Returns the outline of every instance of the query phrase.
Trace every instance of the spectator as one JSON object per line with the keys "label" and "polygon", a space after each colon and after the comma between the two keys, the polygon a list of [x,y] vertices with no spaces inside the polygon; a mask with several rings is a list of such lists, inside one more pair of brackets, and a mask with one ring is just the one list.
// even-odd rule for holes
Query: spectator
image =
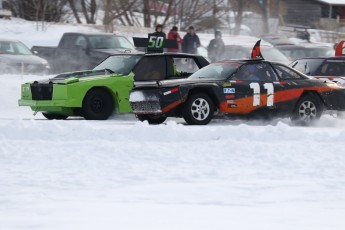
{"label": "spectator", "polygon": [[208,57],[210,58],[212,62],[216,62],[219,58],[222,53],[223,53],[224,49],[224,43],[222,39],[222,36],[220,31],[216,31],[215,34],[215,38],[211,40],[207,48],[208,53]]}
{"label": "spectator", "polygon": [[157,24],[155,30],[155,32],[151,34],[151,35],[159,37],[164,37],[164,39],[166,39],[166,35],[163,31],[163,25],[161,24]]}
{"label": "spectator", "polygon": [[[181,37],[177,31],[178,31],[178,28],[175,26],[174,25],[170,31],[169,31],[168,35],[168,39],[171,40],[176,40],[178,45],[179,46],[180,46],[182,42],[182,38]],[[167,51],[170,52],[178,52],[179,50],[179,48],[168,48]]]}
{"label": "spectator", "polygon": [[197,48],[201,45],[200,42],[198,35],[195,33],[194,28],[193,26],[190,26],[188,30],[188,33],[183,37],[182,46],[182,50],[184,53],[188,53],[195,54],[197,53]]}

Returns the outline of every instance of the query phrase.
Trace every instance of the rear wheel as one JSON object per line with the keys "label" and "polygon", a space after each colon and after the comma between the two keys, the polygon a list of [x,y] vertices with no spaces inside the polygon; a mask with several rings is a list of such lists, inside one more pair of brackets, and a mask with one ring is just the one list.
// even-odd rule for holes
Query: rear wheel
{"label": "rear wheel", "polygon": [[82,110],[83,115],[85,119],[90,120],[105,120],[109,118],[113,111],[114,105],[112,97],[106,90],[100,88],[96,88],[91,90],[90,90],[86,95],[83,101]]}
{"label": "rear wheel", "polygon": [[141,121],[148,121],[149,124],[160,124],[164,122],[167,118],[167,117],[160,115],[137,115],[137,118]]}
{"label": "rear wheel", "polygon": [[212,101],[209,96],[203,93],[197,93],[193,95],[186,101],[182,108],[182,115],[184,119],[188,124],[193,125],[205,125],[209,123],[213,117],[214,111],[214,106]]}
{"label": "rear wheel", "polygon": [[315,97],[311,96],[302,96],[297,103],[292,115],[291,118],[294,124],[301,125],[309,125],[317,120],[321,117],[323,108],[321,103],[319,99]]}
{"label": "rear wheel", "polygon": [[42,113],[42,115],[46,118],[50,120],[56,119],[57,120],[64,120],[68,118],[68,116],[64,115],[57,114],[47,113]]}

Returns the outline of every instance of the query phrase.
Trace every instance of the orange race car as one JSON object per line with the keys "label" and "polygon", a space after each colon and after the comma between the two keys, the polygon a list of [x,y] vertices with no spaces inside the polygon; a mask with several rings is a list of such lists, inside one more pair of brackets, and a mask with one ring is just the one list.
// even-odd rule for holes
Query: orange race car
{"label": "orange race car", "polygon": [[260,116],[269,117],[274,116],[289,117],[297,123],[308,124],[319,118],[324,110],[345,110],[345,89],[331,81],[322,81],[311,78],[293,69],[282,64],[266,61],[261,58],[259,44],[258,42],[253,51],[252,59],[222,61],[211,64],[199,70],[186,79],[157,81],[150,84],[136,81],[130,95],[130,101],[133,111],[140,120],[146,120],[152,124],[162,123],[168,117],[183,117],[188,124],[204,125],[209,123],[215,114],[220,115],[251,116],[255,117]]}

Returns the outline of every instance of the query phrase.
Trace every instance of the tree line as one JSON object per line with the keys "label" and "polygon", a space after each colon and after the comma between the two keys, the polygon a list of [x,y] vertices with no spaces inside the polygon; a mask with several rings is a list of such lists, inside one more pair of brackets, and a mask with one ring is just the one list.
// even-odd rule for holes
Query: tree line
{"label": "tree line", "polygon": [[[249,10],[254,11],[262,15],[264,26],[268,26],[267,21],[267,13],[269,4],[277,4],[278,0],[3,0],[3,7],[12,11],[13,16],[33,21],[52,22],[59,22],[66,21],[66,15],[71,15],[77,23],[96,24],[97,10],[101,10],[105,13],[101,17],[103,24],[108,31],[112,31],[115,21],[120,24],[126,26],[132,26],[153,27],[158,23],[164,25],[169,24],[180,25],[181,29],[185,29],[192,24],[201,30],[208,29],[218,29],[225,23],[235,23],[234,33],[238,35],[242,21],[244,11]],[[233,15],[234,21],[230,22],[230,13]]]}

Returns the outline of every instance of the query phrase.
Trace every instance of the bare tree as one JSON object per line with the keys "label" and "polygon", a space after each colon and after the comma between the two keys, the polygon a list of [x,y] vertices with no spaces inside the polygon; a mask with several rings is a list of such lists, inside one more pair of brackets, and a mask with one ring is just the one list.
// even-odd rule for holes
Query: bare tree
{"label": "bare tree", "polygon": [[197,27],[197,29],[212,29],[216,30],[222,23],[226,21],[226,16],[228,12],[227,9],[227,1],[225,0],[179,0],[172,9],[174,9],[172,13],[173,15],[175,10],[179,12],[175,16],[177,19],[173,21],[179,21],[181,29],[187,29],[188,26],[193,25]]}
{"label": "bare tree", "polygon": [[144,23],[144,27],[151,27],[151,15],[149,3],[149,0],[143,0],[143,11]]}
{"label": "bare tree", "polygon": [[258,0],[258,2],[262,11],[263,30],[262,32],[265,33],[269,33],[268,18],[268,7],[267,0]]}
{"label": "bare tree", "polygon": [[77,21],[78,24],[81,24],[81,21],[76,8],[74,0],[68,0],[69,3],[74,16]]}
{"label": "bare tree", "polygon": [[96,0],[88,0],[90,1],[85,0],[81,0],[81,4],[83,13],[87,24],[95,24],[95,15],[97,8]]}
{"label": "bare tree", "polygon": [[112,32],[113,30],[113,21],[114,19],[118,19],[123,25],[133,25],[133,19],[130,17],[132,16],[131,12],[136,6],[137,0],[103,0],[104,10],[105,14],[104,12],[103,25],[105,26],[105,30],[108,31]]}
{"label": "bare tree", "polygon": [[13,15],[27,20],[36,21],[38,20],[43,21],[53,22],[60,21],[62,17],[65,12],[64,7],[68,0],[8,0],[9,5],[11,6],[11,10]]}
{"label": "bare tree", "polygon": [[236,0],[234,1],[233,2],[233,10],[235,14],[235,25],[234,34],[237,35],[240,33],[240,29],[242,24],[242,19],[244,8],[246,4],[246,1],[244,0]]}

